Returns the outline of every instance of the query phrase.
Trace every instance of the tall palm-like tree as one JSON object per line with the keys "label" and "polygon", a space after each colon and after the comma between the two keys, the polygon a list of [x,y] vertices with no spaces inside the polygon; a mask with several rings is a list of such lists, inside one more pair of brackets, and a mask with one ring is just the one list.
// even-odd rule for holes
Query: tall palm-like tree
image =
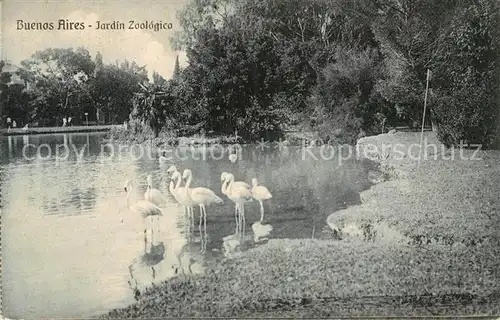
{"label": "tall palm-like tree", "polygon": [[166,118],[166,103],[165,98],[167,94],[164,89],[160,85],[152,83],[146,83],[144,84],[139,84],[140,88],[139,92],[134,93],[133,106],[134,106],[133,115],[144,122],[153,130],[155,136],[157,138]]}

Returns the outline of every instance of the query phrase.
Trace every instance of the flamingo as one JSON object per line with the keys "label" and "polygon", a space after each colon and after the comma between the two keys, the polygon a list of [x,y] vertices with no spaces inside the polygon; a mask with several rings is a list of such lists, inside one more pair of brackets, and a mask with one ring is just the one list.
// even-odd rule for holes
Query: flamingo
{"label": "flamingo", "polygon": [[150,173],[147,177],[147,190],[144,194],[144,199],[153,203],[158,206],[164,205],[163,204],[167,201],[166,200],[160,190],[153,188],[152,183],[152,176]]}
{"label": "flamingo", "polygon": [[[177,190],[180,185],[180,181],[179,179],[180,177],[178,172],[175,172],[172,176],[169,185],[169,192],[180,205],[182,200],[180,195],[178,194],[178,190]],[[186,214],[186,209],[184,206],[184,210]]]}
{"label": "flamingo", "polygon": [[[229,192],[228,188],[229,182],[227,178],[230,173],[226,172],[222,172],[221,175],[221,180],[222,184],[221,189],[221,193],[229,197]],[[250,189],[250,185],[244,182],[240,181],[234,181],[232,186],[235,188],[245,188]],[[238,232],[239,226],[239,222],[240,218],[239,213],[239,208],[237,203],[235,201],[235,212],[236,228]]]}
{"label": "flamingo", "polygon": [[206,206],[214,204],[222,204],[223,200],[219,197],[211,190],[203,187],[191,188],[190,187],[192,180],[192,171],[189,169],[185,169],[182,178],[187,180],[185,184],[185,192],[187,196],[188,202],[192,205],[198,205],[200,208],[200,223],[199,227],[201,236],[201,220],[203,217],[204,223],[204,229],[206,235]]}
{"label": "flamingo", "polygon": [[167,173],[172,174],[178,171],[175,165],[170,166],[167,170]]}
{"label": "flamingo", "polygon": [[173,176],[172,174],[171,180],[169,184],[169,191],[170,193],[179,204],[181,201],[179,196],[177,192],[177,188],[178,188],[177,184],[180,185],[180,180],[178,183],[178,180],[179,176],[174,174]]}
{"label": "flamingo", "polygon": [[[171,193],[179,204],[181,204],[184,208],[184,213],[190,221],[190,225],[194,223],[193,206],[188,203],[186,195],[186,187],[180,187],[181,181],[182,183],[182,178],[180,172],[176,171],[172,175],[170,184],[169,189]],[[175,181],[175,186],[173,185]]]}
{"label": "flamingo", "polygon": [[[249,197],[248,198],[248,193],[242,190],[247,189],[251,191],[251,187],[248,183],[241,181],[234,181],[234,175],[230,173],[226,172],[221,173],[221,181],[227,180],[227,184],[226,186],[227,190],[222,190],[224,187],[224,183],[221,190],[223,194],[224,194],[228,195],[229,191],[229,185],[232,179],[231,187],[232,189],[239,190],[244,193],[242,193],[242,195],[244,202],[249,202],[253,198]],[[240,221],[241,219],[241,210],[240,211]],[[238,210],[242,208],[240,208],[236,209]]]}
{"label": "flamingo", "polygon": [[[171,177],[172,181],[177,181],[177,185],[174,189],[180,188],[180,184],[182,180],[181,174],[180,173],[177,169],[175,165],[171,165],[167,170],[167,174],[168,173],[173,175]],[[188,219],[189,219],[192,226],[194,227],[194,219],[193,210],[192,206],[188,206],[182,203],[181,204],[184,206],[185,210],[185,215],[187,214]],[[180,203],[179,201],[176,196],[172,192],[173,189],[170,188],[170,185],[169,189],[171,193],[174,197]],[[182,190],[181,192],[181,196],[182,196],[183,192]],[[171,186],[173,186],[172,183],[171,181]],[[174,175],[176,176],[174,180]]]}
{"label": "flamingo", "polygon": [[[228,196],[229,191],[227,190],[228,184],[229,183],[226,178],[228,173],[226,172],[222,172],[221,177],[221,183],[222,181],[221,189],[221,193],[225,195],[229,198],[229,194]],[[236,228],[236,232],[238,232],[239,226],[238,206],[236,202],[235,203],[235,212]]]}
{"label": "flamingo", "polygon": [[268,200],[272,198],[272,195],[267,188],[267,187],[261,185],[260,187],[256,178],[253,178],[252,181],[252,194],[253,198],[257,200],[260,204],[260,209],[261,217],[260,222],[262,223],[264,216],[264,211],[263,202],[264,200]]}
{"label": "flamingo", "polygon": [[235,163],[237,160],[237,154],[230,154],[229,157],[229,159],[231,163]]}
{"label": "flamingo", "polygon": [[166,203],[166,200],[161,191],[153,187],[152,179],[152,175],[150,173],[147,177],[147,189],[145,193],[144,194],[144,199],[151,202],[160,207]]}
{"label": "flamingo", "polygon": [[169,160],[165,155],[166,155],[166,151],[162,151],[160,155],[159,156],[159,162],[160,166],[164,164]]}
{"label": "flamingo", "polygon": [[221,175],[221,181],[223,182],[221,191],[231,200],[235,203],[235,207],[236,229],[240,228],[244,232],[245,228],[244,203],[252,200],[252,194],[250,186],[247,183],[239,181],[234,181],[234,175],[230,173],[224,172]]}
{"label": "flamingo", "polygon": [[[164,150],[160,152],[158,159],[160,170],[163,170],[167,164],[170,158],[166,157],[166,151]],[[165,190],[167,188],[166,181],[169,181],[165,179],[162,173],[162,186]]]}
{"label": "flamingo", "polygon": [[222,183],[225,179],[232,177],[233,181],[233,187],[235,187],[251,189],[251,187],[248,183],[241,181],[234,181],[234,175],[230,173],[226,172],[223,172],[221,175],[221,179]]}
{"label": "flamingo", "polygon": [[[145,220],[147,217],[158,216],[162,216],[163,214],[162,210],[158,206],[151,202],[146,200],[139,200],[132,204],[130,197],[132,193],[133,186],[131,180],[127,180],[124,189],[127,194],[127,208],[133,212],[141,215]],[[146,243],[146,238],[147,228],[144,228],[144,239]]]}

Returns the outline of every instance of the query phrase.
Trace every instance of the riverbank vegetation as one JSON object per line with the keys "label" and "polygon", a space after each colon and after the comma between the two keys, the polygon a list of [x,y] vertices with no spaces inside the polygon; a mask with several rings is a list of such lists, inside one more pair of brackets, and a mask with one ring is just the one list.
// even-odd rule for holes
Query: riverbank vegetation
{"label": "riverbank vegetation", "polygon": [[145,67],[127,62],[104,65],[100,53],[93,59],[86,49],[45,49],[22,62],[22,76],[36,85],[29,92],[16,85],[5,88],[7,78],[2,74],[2,125],[7,116],[18,119],[18,123],[57,124],[66,116],[73,116],[76,122],[82,122],[85,111],[94,120],[117,123],[131,119],[139,121],[151,129],[154,138],[163,131],[182,136],[213,134],[230,136],[236,133],[246,141],[278,138],[289,130],[313,132],[316,138],[343,143],[353,143],[361,136],[377,133],[398,125],[419,126],[422,120],[427,68],[432,71],[426,121],[438,130],[440,141],[449,145],[458,145],[462,139],[488,147],[498,146],[499,92],[499,3],[494,0],[466,1],[395,1],[391,0],[335,1],[310,0],[276,1],[193,0],[178,14],[182,30],[171,39],[174,47],[187,53],[189,64],[181,69],[177,61],[172,79],[167,80],[156,74],[148,81]]}

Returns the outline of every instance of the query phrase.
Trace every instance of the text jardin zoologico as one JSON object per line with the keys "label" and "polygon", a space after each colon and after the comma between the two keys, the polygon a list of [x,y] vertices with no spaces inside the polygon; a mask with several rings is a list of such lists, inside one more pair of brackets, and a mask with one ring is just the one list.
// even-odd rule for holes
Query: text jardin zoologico
{"label": "text jardin zoologico", "polygon": [[170,22],[149,20],[141,21],[134,20],[120,21],[121,20],[105,21],[98,20],[93,24],[87,24],[81,21],[72,21],[68,19],[60,19],[55,22],[45,22],[33,21],[17,20],[16,23],[17,30],[32,31],[48,31],[52,30],[71,31],[71,30],[80,31],[87,29],[102,30],[149,30],[153,31],[168,30],[173,29],[173,24]]}

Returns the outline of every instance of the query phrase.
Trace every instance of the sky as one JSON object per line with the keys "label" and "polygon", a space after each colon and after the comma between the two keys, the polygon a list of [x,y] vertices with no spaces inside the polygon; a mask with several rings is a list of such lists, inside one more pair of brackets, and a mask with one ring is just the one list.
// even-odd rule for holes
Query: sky
{"label": "sky", "polygon": [[[184,52],[175,52],[170,45],[170,38],[180,27],[176,15],[190,0],[159,0],[153,1],[125,0],[0,0],[0,13],[2,21],[0,28],[1,39],[0,44],[1,58],[17,65],[23,60],[29,58],[34,52],[48,48],[64,48],[84,46],[94,58],[97,52],[101,52],[104,63],[112,63],[126,59],[134,61],[139,65],[147,65],[149,76],[155,71],[169,79],[172,75],[176,57],[178,54],[181,66],[186,65],[186,57]],[[171,23],[173,29],[156,31],[150,30],[128,30],[130,19],[140,23],[147,21]],[[18,30],[18,20],[29,22],[54,23],[54,30]],[[96,30],[96,21],[111,22],[117,20],[125,23],[126,30]],[[84,22],[85,30],[58,30],[58,19],[65,19],[76,22]]]}

